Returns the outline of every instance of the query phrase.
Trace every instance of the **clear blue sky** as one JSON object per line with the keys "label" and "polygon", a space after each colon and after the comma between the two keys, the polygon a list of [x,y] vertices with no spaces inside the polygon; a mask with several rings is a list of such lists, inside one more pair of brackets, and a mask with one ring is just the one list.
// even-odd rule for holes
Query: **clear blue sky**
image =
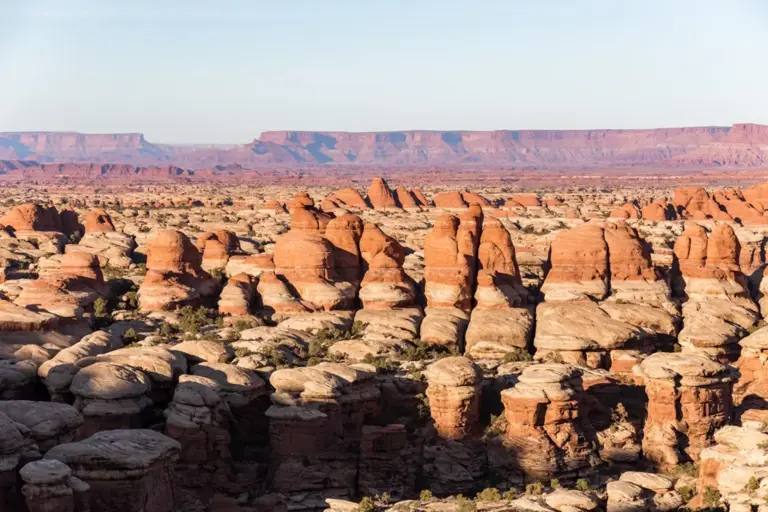
{"label": "clear blue sky", "polygon": [[175,143],[245,143],[269,129],[350,130],[655,127],[755,122],[768,124],[768,0],[69,0],[0,0],[0,130],[73,130],[85,132],[144,132],[151,141]]}

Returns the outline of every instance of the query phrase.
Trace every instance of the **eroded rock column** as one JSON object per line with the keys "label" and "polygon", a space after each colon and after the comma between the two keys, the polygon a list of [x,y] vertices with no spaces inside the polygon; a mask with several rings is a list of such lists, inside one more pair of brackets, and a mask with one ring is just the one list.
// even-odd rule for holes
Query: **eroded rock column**
{"label": "eroded rock column", "polygon": [[644,383],[648,397],[647,416],[644,428],[643,449],[645,457],[661,467],[671,467],[686,461],[697,461],[702,449],[712,444],[714,431],[726,424],[731,417],[733,376],[729,368],[702,354],[692,353],[656,353],[645,359],[635,370]]}
{"label": "eroded rock column", "polygon": [[525,368],[518,378],[518,384],[501,392],[507,426],[499,445],[494,450],[494,459],[491,463],[498,472],[514,482],[527,482],[557,478],[574,479],[591,474],[600,462],[597,454],[594,431],[582,415],[580,373],[576,367],[564,364],[537,364]]}
{"label": "eroded rock column", "polygon": [[458,356],[441,359],[429,366],[424,374],[429,382],[426,393],[436,433],[434,443],[427,442],[424,447],[424,477],[429,489],[438,494],[446,494],[467,493],[482,487],[487,474],[487,463],[484,443],[480,437],[480,419],[481,381],[479,368],[468,358]]}

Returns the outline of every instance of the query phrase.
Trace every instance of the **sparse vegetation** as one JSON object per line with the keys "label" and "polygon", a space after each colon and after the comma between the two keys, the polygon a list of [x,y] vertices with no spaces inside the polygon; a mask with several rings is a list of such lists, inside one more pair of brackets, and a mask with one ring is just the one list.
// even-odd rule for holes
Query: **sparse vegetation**
{"label": "sparse vegetation", "polygon": [[394,361],[384,356],[374,356],[371,354],[367,354],[363,359],[364,363],[373,365],[376,369],[381,371],[385,373],[393,373],[399,370],[400,366],[397,361]]}
{"label": "sparse vegetation", "polygon": [[110,319],[110,315],[108,305],[108,301],[102,297],[98,297],[93,304],[94,308],[94,315],[97,320],[104,322]]}
{"label": "sparse vegetation", "polygon": [[753,476],[751,476],[747,484],[745,485],[744,490],[745,492],[752,493],[756,492],[759,489],[760,485],[760,481],[757,477]]}
{"label": "sparse vegetation", "polygon": [[575,485],[575,489],[581,491],[586,492],[591,490],[591,487],[589,483],[586,479],[581,478],[576,481]]}
{"label": "sparse vegetation", "polygon": [[359,512],[375,512],[376,508],[375,504],[373,499],[369,497],[364,497],[359,504],[358,509]]}
{"label": "sparse vegetation", "polygon": [[502,498],[501,494],[499,490],[495,488],[487,488],[477,494],[475,498],[476,501],[489,501],[493,502],[500,501]]}
{"label": "sparse vegetation", "polygon": [[706,486],[702,495],[702,503],[705,507],[710,508],[714,508],[718,506],[720,502],[721,498],[721,493],[715,488],[710,486]]}
{"label": "sparse vegetation", "polygon": [[138,341],[138,336],[134,329],[133,328],[129,328],[123,335],[123,343],[126,345],[134,343]]}
{"label": "sparse vegetation", "polygon": [[123,278],[125,273],[122,269],[111,266],[109,263],[107,263],[101,267],[102,273],[105,280],[109,281]]}
{"label": "sparse vegetation", "polygon": [[558,489],[561,488],[561,484],[559,480],[560,479],[555,478],[550,480],[550,488],[554,490],[554,489]]}
{"label": "sparse vegetation", "polygon": [[691,462],[686,462],[678,465],[668,471],[668,475],[676,478],[685,477],[689,477],[696,478],[698,475],[698,467],[695,463]]}
{"label": "sparse vegetation", "polygon": [[696,490],[695,486],[691,485],[684,486],[680,486],[677,490],[683,499],[685,503],[690,502],[696,495]]}
{"label": "sparse vegetation", "polygon": [[420,492],[419,498],[419,502],[426,503],[430,502],[433,498],[433,494],[429,489],[425,489]]}
{"label": "sparse vegetation", "polygon": [[506,419],[503,414],[499,416],[491,415],[489,424],[486,428],[484,434],[484,439],[489,439],[500,435],[506,431],[507,423]]}
{"label": "sparse vegetation", "polygon": [[768,440],[764,440],[766,441],[762,441],[756,446],[761,449],[768,449]]}
{"label": "sparse vegetation", "polygon": [[504,356],[503,362],[506,363],[517,362],[532,361],[533,359],[532,355],[528,351],[524,349],[515,347],[511,351],[507,352]]}
{"label": "sparse vegetation", "polygon": [[476,510],[476,506],[473,501],[465,497],[461,494],[456,496],[456,512],[471,512]]}
{"label": "sparse vegetation", "polygon": [[536,482],[526,485],[525,493],[528,495],[532,495],[537,496],[542,494],[544,490],[544,485],[540,482]]}
{"label": "sparse vegetation", "polygon": [[188,333],[195,334],[199,333],[201,328],[206,326],[219,324],[221,320],[216,311],[204,307],[196,308],[189,306],[184,306],[180,311],[179,329],[183,332]]}

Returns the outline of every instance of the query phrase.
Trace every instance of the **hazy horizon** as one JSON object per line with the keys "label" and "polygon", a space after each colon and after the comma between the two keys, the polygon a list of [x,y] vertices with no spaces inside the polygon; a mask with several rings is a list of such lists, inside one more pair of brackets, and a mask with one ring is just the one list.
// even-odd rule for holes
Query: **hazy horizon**
{"label": "hazy horizon", "polygon": [[757,0],[736,0],[726,5],[715,0],[664,2],[554,1],[550,2],[489,0],[470,2],[394,0],[386,4],[341,0],[331,5],[302,0],[270,4],[231,0],[217,2],[168,0],[161,7],[148,0],[136,0],[129,5],[117,0],[5,0],[0,25],[0,131],[61,131],[87,133],[143,133],[150,142],[187,145],[246,144],[265,131],[344,131],[348,132],[442,130],[633,129],[731,125],[735,123],[768,124],[768,104],[763,89],[768,73],[762,62],[768,43],[768,5]]}

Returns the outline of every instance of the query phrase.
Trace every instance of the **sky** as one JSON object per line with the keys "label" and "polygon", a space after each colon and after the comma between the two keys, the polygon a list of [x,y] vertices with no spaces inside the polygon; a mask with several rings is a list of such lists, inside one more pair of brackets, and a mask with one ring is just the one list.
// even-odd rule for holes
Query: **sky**
{"label": "sky", "polygon": [[727,125],[742,121],[768,124],[768,0],[77,0],[0,0],[0,131],[77,131],[89,133],[139,132],[155,143],[248,143],[265,130],[332,130],[336,131],[639,128],[674,126]]}

